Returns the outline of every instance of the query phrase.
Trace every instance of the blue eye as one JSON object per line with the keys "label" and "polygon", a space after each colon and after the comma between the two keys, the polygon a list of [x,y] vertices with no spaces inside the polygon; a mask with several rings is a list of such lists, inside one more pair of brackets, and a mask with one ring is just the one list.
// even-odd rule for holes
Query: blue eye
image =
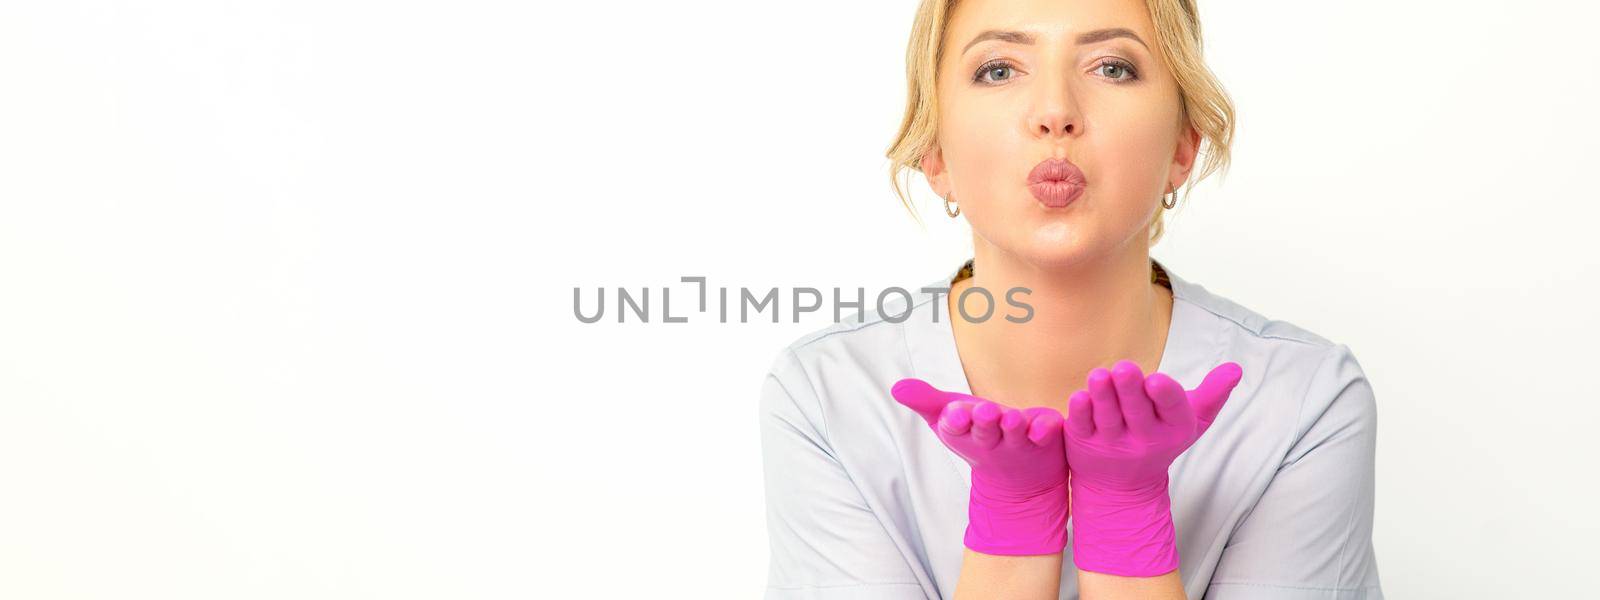
{"label": "blue eye", "polygon": [[[1139,78],[1132,65],[1124,61],[1116,60],[1111,60],[1103,63],[1096,68],[1096,71],[1106,74],[1103,70],[1107,67],[1111,67],[1115,69],[1108,78],[1116,82],[1123,82],[1135,80]],[[1127,77],[1119,77],[1114,75],[1125,72]]]}
{"label": "blue eye", "polygon": [[[987,80],[983,77],[988,73],[1003,72],[1009,74],[1015,69],[1008,62],[1001,60],[987,62],[977,70],[973,79],[974,82],[985,83],[992,83],[994,80]],[[1001,79],[1009,79],[1009,76]]]}

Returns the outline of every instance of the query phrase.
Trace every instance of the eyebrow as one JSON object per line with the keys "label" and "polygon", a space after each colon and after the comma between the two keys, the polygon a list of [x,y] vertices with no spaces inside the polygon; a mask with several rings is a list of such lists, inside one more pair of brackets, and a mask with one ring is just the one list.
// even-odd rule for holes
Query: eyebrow
{"label": "eyebrow", "polygon": [[[1115,38],[1129,38],[1139,43],[1148,50],[1148,46],[1133,30],[1118,27],[1099,29],[1079,34],[1075,39],[1075,45],[1083,45],[1101,42]],[[973,46],[983,41],[994,39],[1012,43],[1030,45],[1035,42],[1035,36],[1026,32],[1010,30],[987,30],[980,33],[969,42],[962,50],[963,54]]]}

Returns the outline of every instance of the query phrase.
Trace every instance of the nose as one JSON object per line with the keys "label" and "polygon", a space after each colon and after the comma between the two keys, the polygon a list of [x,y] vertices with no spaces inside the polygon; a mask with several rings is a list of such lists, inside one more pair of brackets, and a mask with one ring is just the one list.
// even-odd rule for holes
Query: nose
{"label": "nose", "polygon": [[1034,109],[1029,113],[1027,125],[1032,135],[1045,139],[1057,139],[1081,135],[1083,126],[1081,116],[1065,81],[1056,80],[1047,82],[1039,92]]}

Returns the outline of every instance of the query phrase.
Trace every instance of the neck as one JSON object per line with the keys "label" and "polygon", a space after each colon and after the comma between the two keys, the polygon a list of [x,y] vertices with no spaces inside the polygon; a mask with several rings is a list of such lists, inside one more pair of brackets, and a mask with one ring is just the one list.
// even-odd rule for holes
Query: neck
{"label": "neck", "polygon": [[[1134,360],[1146,374],[1156,370],[1164,350],[1171,317],[1172,300],[1167,288],[1152,282],[1148,246],[1134,246],[1107,257],[1096,257],[1069,264],[1037,265],[1002,251],[980,240],[975,245],[973,276],[954,284],[947,300],[959,355],[973,394],[1015,407],[1048,406],[1064,412],[1071,392],[1085,388],[1088,372],[1097,367],[1109,368],[1120,359]],[[962,291],[974,287],[986,289],[995,300],[995,311],[986,322],[972,322],[962,317],[957,306]],[[1024,317],[1027,313],[1006,303],[1008,289],[1026,287],[1032,292],[1015,296],[1017,302],[1031,305],[1034,313],[1026,323],[1013,323],[1004,316]],[[968,297],[969,314],[980,318],[986,306],[983,297],[975,293]]]}

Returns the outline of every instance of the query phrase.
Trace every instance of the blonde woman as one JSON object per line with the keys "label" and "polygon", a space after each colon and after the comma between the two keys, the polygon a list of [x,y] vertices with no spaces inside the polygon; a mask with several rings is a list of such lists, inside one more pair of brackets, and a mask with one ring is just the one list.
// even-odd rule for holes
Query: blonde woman
{"label": "blonde woman", "polygon": [[[924,0],[917,12],[908,54],[907,116],[889,153],[894,171],[919,170],[944,201],[946,215],[970,221],[975,256],[902,304],[804,336],[778,354],[764,382],[761,411],[771,557],[768,598],[1074,598],[1349,599],[1382,597],[1371,539],[1376,415],[1373,390],[1350,349],[1290,323],[1269,319],[1178,275],[1149,255],[1181,187],[1226,167],[1234,116],[1228,98],[1202,61],[1200,27],[1193,0]],[[1071,443],[1074,424],[1087,432],[1088,389],[1108,389],[1113,368],[1130,422],[1137,403],[1199,394],[1231,363],[1226,391],[1197,403],[1206,426],[1154,463],[1160,477],[1159,494],[1135,509],[1151,526],[1127,528],[1108,542],[1105,519],[1123,518],[1075,487],[1089,459]],[[996,527],[980,509],[973,460],[951,431],[977,436],[986,422],[990,436],[1026,431],[1039,447],[1063,448],[1057,425],[1068,432],[1064,450],[994,461],[1050,480],[1049,510],[994,517],[1028,540],[975,543],[974,528]],[[899,381],[919,379],[927,393],[997,404],[1027,416],[998,418],[999,411],[908,410]],[[1026,314],[1006,310],[1015,288],[1026,288]],[[1153,552],[1161,558],[1123,569],[1133,555]],[[1094,423],[1107,415],[1095,394]],[[1206,163],[1194,172],[1204,144]]]}

